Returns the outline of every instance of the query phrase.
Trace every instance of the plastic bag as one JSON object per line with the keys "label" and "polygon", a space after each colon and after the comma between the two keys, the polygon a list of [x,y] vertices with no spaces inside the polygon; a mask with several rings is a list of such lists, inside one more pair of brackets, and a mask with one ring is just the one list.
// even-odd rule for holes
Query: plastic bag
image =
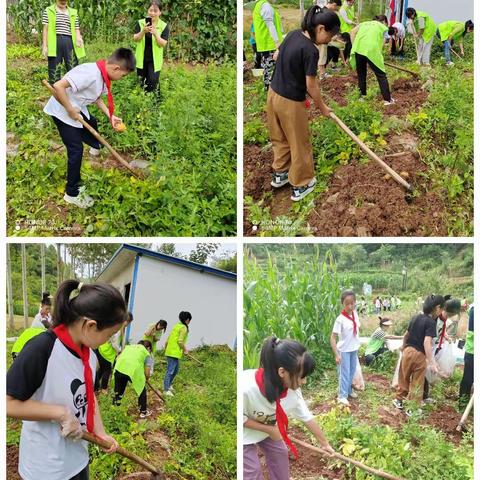
{"label": "plastic bag", "polygon": [[365,385],[362,372],[360,363],[358,357],[357,358],[357,364],[355,374],[352,381],[352,386],[355,390],[359,390],[363,391],[365,389]]}
{"label": "plastic bag", "polygon": [[454,349],[454,345],[450,343],[444,343],[440,351],[435,355],[434,360],[436,366],[438,371],[436,372],[432,371],[432,367],[428,366],[425,373],[425,377],[428,383],[432,385],[443,379],[451,377],[453,373],[456,363],[456,355]]}
{"label": "plastic bag", "polygon": [[395,388],[398,386],[398,382],[399,372],[402,356],[402,352],[399,352],[399,356],[395,370],[391,385],[394,389]]}
{"label": "plastic bag", "polygon": [[455,367],[456,361],[456,356],[454,350],[454,345],[450,343],[446,343],[442,345],[441,350],[435,355],[435,359],[440,375],[444,378],[448,378],[452,376]]}

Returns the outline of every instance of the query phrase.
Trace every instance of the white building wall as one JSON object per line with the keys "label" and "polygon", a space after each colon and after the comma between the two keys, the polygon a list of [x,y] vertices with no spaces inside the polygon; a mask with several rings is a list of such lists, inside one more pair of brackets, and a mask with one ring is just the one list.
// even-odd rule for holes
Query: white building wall
{"label": "white building wall", "polygon": [[[133,277],[134,258],[123,270],[112,279],[107,282],[112,285],[118,289],[125,299],[125,285],[132,282]],[[128,309],[128,303],[127,306]]]}
{"label": "white building wall", "polygon": [[178,320],[179,311],[191,311],[192,319],[187,347],[191,348],[205,344],[226,344],[231,346],[236,335],[236,284],[235,280],[225,278],[142,256],[139,262],[133,311],[134,321],[131,326],[129,341],[135,342],[141,339],[148,325],[164,318],[168,323],[167,331],[160,341],[162,347],[172,328]]}
{"label": "white building wall", "polygon": [[429,14],[437,24],[445,21],[452,20],[460,21],[464,22],[469,19],[474,20],[474,0],[456,0],[453,2],[446,0],[410,0],[407,7],[411,7]]}

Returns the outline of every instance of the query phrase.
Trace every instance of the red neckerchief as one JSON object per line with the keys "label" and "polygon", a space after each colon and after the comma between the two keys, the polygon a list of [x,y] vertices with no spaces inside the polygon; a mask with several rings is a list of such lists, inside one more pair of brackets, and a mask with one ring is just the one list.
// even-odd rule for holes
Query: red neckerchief
{"label": "red neckerchief", "polygon": [[111,92],[111,81],[107,74],[106,67],[106,60],[100,60],[96,62],[96,63],[100,71],[105,84],[107,88],[108,109],[109,111],[110,121],[112,120],[112,116],[114,112],[115,107],[114,105],[113,96]]}
{"label": "red neckerchief", "polygon": [[[276,399],[276,415],[277,425],[283,439],[286,444],[290,449],[294,455],[297,460],[298,458],[298,453],[296,448],[293,444],[289,438],[287,433],[288,425],[288,418],[280,403],[280,399],[286,397],[289,389],[285,389],[280,395],[280,398]],[[262,394],[265,396],[264,376],[264,372],[263,368],[259,368],[255,374],[255,379],[258,386]]]}
{"label": "red neckerchief", "polygon": [[437,348],[437,352],[442,348],[442,344],[444,340],[446,332],[446,325],[447,319],[443,316],[443,312],[438,318],[442,321],[443,321],[443,325],[442,330],[440,336],[439,343]]}
{"label": "red neckerchief", "polygon": [[341,313],[343,316],[347,318],[353,322],[353,328],[355,337],[357,334],[357,325],[355,320],[355,316],[354,312],[352,312],[352,316],[349,316],[347,312],[344,309]]}
{"label": "red neckerchief", "polygon": [[84,367],[84,378],[86,387],[87,399],[87,419],[86,423],[88,432],[93,433],[94,427],[94,411],[95,401],[92,371],[90,365],[89,358],[90,360],[90,349],[83,345],[81,349],[74,343],[66,326],[62,324],[53,329],[53,331],[59,340],[67,347],[79,355]]}

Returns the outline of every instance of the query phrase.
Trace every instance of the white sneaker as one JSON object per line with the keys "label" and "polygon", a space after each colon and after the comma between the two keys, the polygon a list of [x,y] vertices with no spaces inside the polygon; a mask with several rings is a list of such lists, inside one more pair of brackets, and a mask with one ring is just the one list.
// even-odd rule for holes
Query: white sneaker
{"label": "white sneaker", "polygon": [[64,200],[68,203],[75,205],[80,208],[85,209],[90,207],[94,204],[94,200],[90,196],[83,192],[80,192],[78,196],[71,196],[67,194],[64,195]]}
{"label": "white sneaker", "polygon": [[169,389],[170,390],[167,390],[163,393],[167,396],[171,396],[172,397],[174,396],[173,392]]}
{"label": "white sneaker", "polygon": [[139,417],[142,419],[151,416],[152,412],[149,410],[145,411],[147,412],[140,413]]}
{"label": "white sneaker", "polygon": [[389,106],[395,104],[395,101],[392,97],[389,103],[389,101],[384,101],[384,106]]}
{"label": "white sneaker", "polygon": [[339,398],[338,397],[337,402],[345,406],[349,407],[351,405],[347,398]]}
{"label": "white sneaker", "polygon": [[358,394],[356,392],[352,391],[349,395],[350,398],[354,399],[358,398]]}
{"label": "white sneaker", "polygon": [[446,63],[446,66],[454,66],[455,65],[454,62],[450,61]]}
{"label": "white sneaker", "polygon": [[95,148],[91,147],[89,151],[89,153],[90,155],[95,157],[100,155],[100,150]]}

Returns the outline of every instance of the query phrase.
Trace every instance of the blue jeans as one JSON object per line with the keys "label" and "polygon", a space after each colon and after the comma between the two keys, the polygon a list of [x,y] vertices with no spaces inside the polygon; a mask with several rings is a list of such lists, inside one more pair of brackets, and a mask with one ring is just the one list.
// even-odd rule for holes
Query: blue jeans
{"label": "blue jeans", "polygon": [[449,41],[447,40],[443,42],[444,50],[444,56],[447,63],[449,63],[451,60],[451,46]]}
{"label": "blue jeans", "polygon": [[173,381],[179,370],[179,359],[177,358],[167,356],[167,368],[166,373],[164,379],[164,391],[169,390],[170,386],[172,385]]}
{"label": "blue jeans", "polygon": [[347,398],[352,392],[352,383],[355,373],[357,365],[357,351],[350,352],[340,352],[341,358],[341,363],[337,367],[337,371],[339,379],[339,398]]}

